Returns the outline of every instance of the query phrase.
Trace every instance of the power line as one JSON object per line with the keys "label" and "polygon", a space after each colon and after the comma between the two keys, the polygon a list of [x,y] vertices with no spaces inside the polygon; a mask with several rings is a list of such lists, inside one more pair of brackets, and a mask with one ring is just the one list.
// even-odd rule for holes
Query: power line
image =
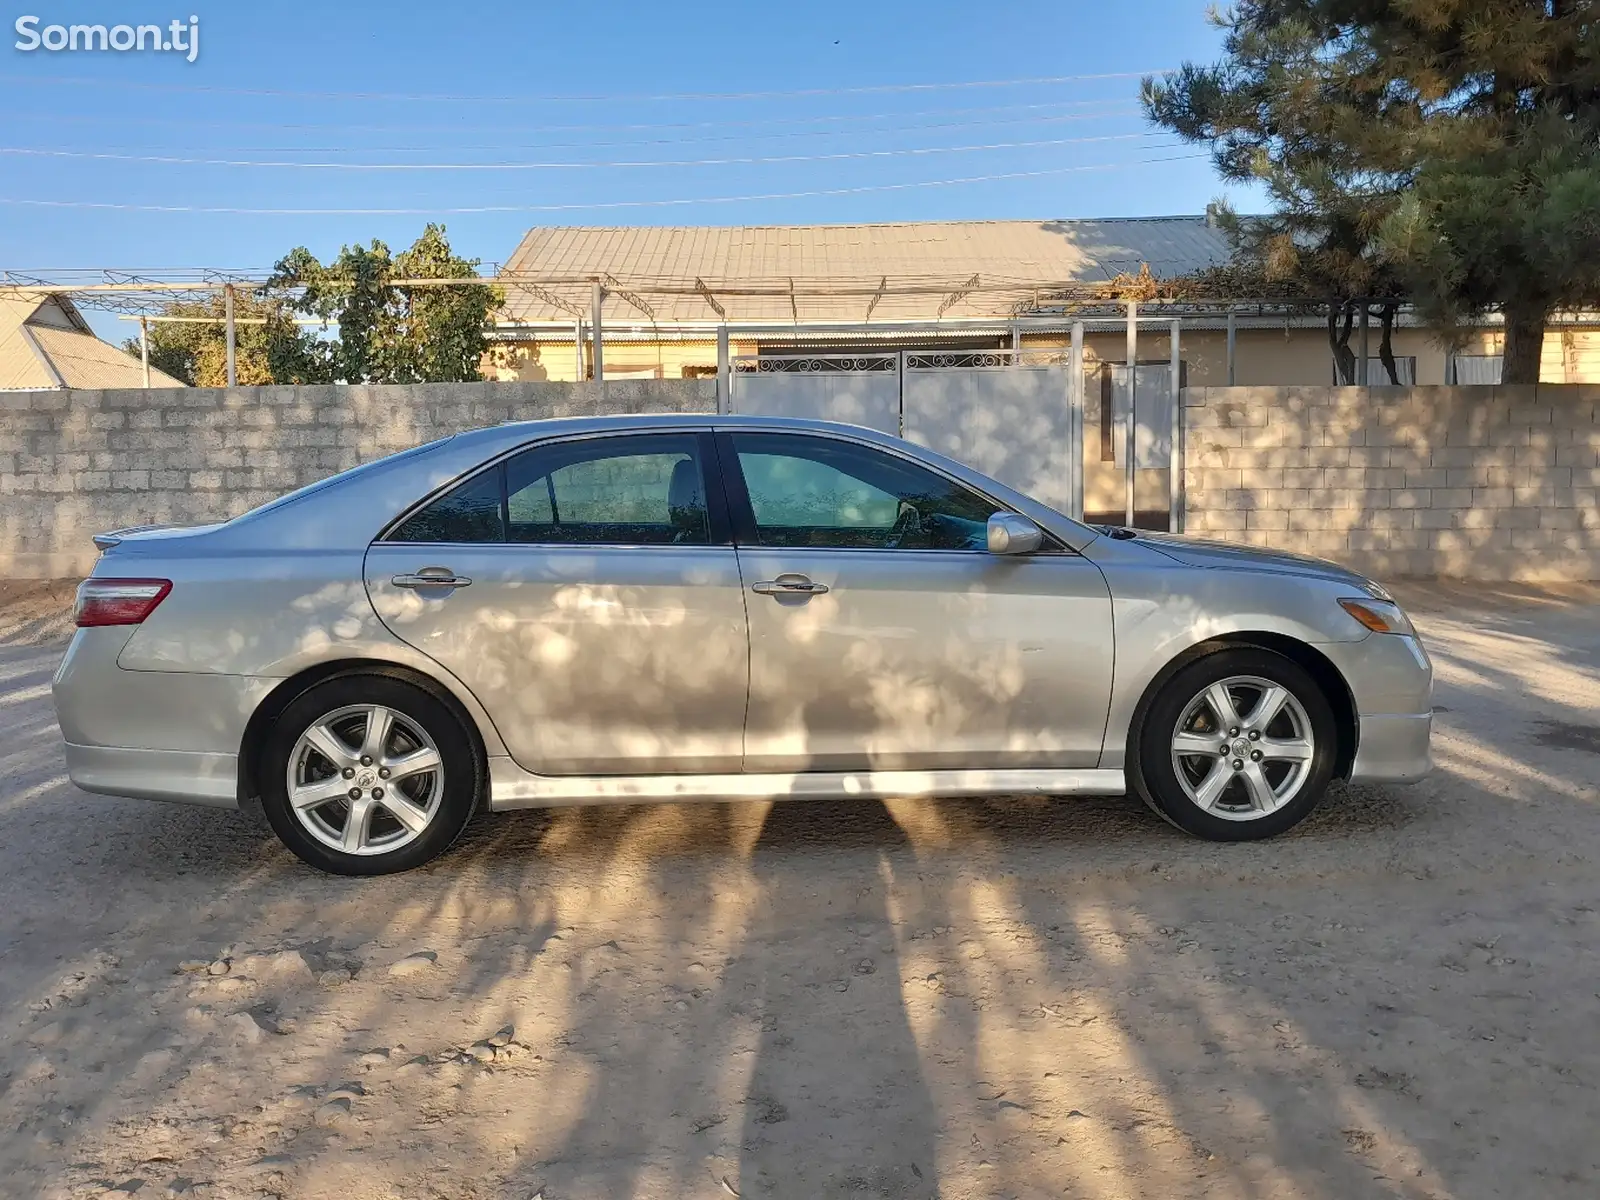
{"label": "power line", "polygon": [[647,94],[554,94],[525,96],[406,93],[379,93],[218,87],[209,85],[186,85],[88,77],[41,78],[13,73],[0,73],[0,82],[25,82],[33,86],[52,84],[121,88],[151,91],[332,100],[449,103],[560,103],[714,101],[770,99],[844,95],[883,94],[1030,86],[1048,86],[1168,74],[1171,67],[1153,70],[973,81],[866,85],[862,86],[737,92],[694,92]]}
{"label": "power line", "polygon": [[[1125,95],[1091,100],[1064,101],[855,114],[831,114],[796,117],[773,117],[676,122],[657,122],[508,125],[475,121],[474,128],[482,134],[499,130],[510,133],[579,132],[599,132],[741,128],[780,125],[835,123],[1008,112],[1032,112],[1127,103]],[[379,124],[267,122],[148,117],[117,114],[71,114],[49,112],[13,114],[30,122],[90,123],[100,128],[108,124],[136,124],[180,127],[184,129],[221,128],[290,130],[338,130],[344,132],[459,132],[461,124],[421,125],[409,122]]]}
{"label": "power line", "polygon": [[28,157],[216,167],[376,172],[447,171],[527,171],[592,169],[677,168],[740,165],[762,165],[940,155],[1135,140],[1166,136],[1160,131],[1136,133],[979,144],[769,156],[744,156],[683,160],[646,160],[459,163],[351,163],[347,162],[205,158],[14,147],[0,147],[0,155]]}
{"label": "power line", "polygon": [[1117,169],[1177,161],[1208,158],[1209,154],[1197,153],[1111,163],[1083,165],[933,180],[788,192],[709,197],[529,205],[490,205],[432,208],[253,208],[228,206],[150,205],[103,201],[69,201],[0,197],[0,204],[12,206],[189,214],[211,214],[268,216],[412,216],[583,211],[721,204],[824,197],[919,189]]}
{"label": "power line", "polygon": [[[711,137],[691,137],[677,136],[648,139],[592,140],[545,143],[534,145],[510,145],[503,143],[469,145],[452,142],[447,149],[461,151],[494,151],[499,152],[634,146],[679,145],[731,142],[751,142],[823,137],[834,138],[911,134],[961,128],[990,128],[1006,125],[1046,125],[1072,122],[1113,120],[1141,115],[1139,108],[1126,108],[1098,113],[1022,117],[997,120],[935,123],[863,130],[822,129],[730,134]],[[360,151],[375,153],[435,153],[442,148],[413,145],[403,146],[250,146],[232,147],[235,153],[346,153]]]}

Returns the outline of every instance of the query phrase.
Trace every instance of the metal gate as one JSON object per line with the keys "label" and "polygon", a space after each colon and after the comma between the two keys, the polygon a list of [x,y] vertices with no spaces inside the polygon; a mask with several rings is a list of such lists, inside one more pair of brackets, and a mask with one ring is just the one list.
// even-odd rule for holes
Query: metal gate
{"label": "metal gate", "polygon": [[903,369],[904,437],[962,462],[1061,511],[1074,512],[1078,436],[1064,351],[1006,351],[974,352],[907,352]]}
{"label": "metal gate", "polygon": [[781,355],[742,356],[731,359],[731,411],[750,415],[781,416],[833,421],[859,425],[895,435],[901,434],[900,356],[894,352],[839,356]]}
{"label": "metal gate", "polygon": [[[841,421],[901,436],[965,463],[1067,514],[1082,518],[1085,507],[1084,379],[1074,380],[1074,365],[1081,362],[1081,351],[1064,349],[1027,350],[928,350],[837,355],[752,355],[729,359],[729,412]],[[1175,477],[1180,456],[1172,454],[1177,426],[1172,389],[1141,365],[1137,391],[1148,394],[1133,404],[1136,429],[1128,430],[1126,399],[1117,407],[1118,444],[1131,432],[1132,460],[1120,454],[1105,464],[1132,483],[1136,473],[1169,464]]]}

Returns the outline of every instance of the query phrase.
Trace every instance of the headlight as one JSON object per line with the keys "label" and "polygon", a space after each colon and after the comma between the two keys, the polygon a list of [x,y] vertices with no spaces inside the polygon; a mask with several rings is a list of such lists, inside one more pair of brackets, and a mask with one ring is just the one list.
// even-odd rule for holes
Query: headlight
{"label": "headlight", "polygon": [[1345,598],[1338,601],[1341,607],[1370,632],[1386,634],[1413,635],[1415,631],[1409,619],[1398,604],[1390,600]]}
{"label": "headlight", "polygon": [[1361,586],[1369,595],[1378,600],[1393,604],[1395,600],[1392,594],[1381,584],[1371,579],[1365,579]]}

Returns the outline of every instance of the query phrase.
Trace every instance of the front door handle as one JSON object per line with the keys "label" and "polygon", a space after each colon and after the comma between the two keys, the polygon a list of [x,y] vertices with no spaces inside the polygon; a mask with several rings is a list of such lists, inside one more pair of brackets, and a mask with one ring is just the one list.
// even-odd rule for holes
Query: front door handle
{"label": "front door handle", "polygon": [[437,588],[448,589],[468,586],[473,582],[470,578],[457,575],[447,568],[427,567],[414,574],[399,574],[392,577],[391,583],[396,587],[411,590],[417,590]]}
{"label": "front door handle", "polygon": [[803,575],[785,573],[773,580],[756,582],[752,586],[752,591],[758,594],[773,596],[805,596],[825,594],[830,590],[828,585],[816,582]]}

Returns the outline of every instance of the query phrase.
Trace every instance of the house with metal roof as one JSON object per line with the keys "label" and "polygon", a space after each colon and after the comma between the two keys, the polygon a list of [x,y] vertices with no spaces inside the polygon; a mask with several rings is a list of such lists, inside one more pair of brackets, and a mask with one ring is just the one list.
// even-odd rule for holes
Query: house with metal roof
{"label": "house with metal roof", "polygon": [[530,230],[501,274],[539,276],[552,294],[509,294],[506,315],[512,322],[571,322],[573,303],[587,309],[589,280],[613,277],[647,300],[648,313],[620,291],[609,292],[603,318],[622,327],[653,319],[663,327],[921,321],[993,318],[1054,290],[1106,283],[1147,266],[1159,277],[1182,275],[1229,258],[1224,232],[1202,216],[1127,220],[1035,221],[947,221],[849,225],[696,227],[549,227]]}
{"label": "house with metal roof", "polygon": [[143,365],[119,348],[97,338],[70,299],[60,294],[0,295],[0,390],[96,389],[186,386],[180,381],[152,367],[147,384]]}
{"label": "house with metal roof", "polygon": [[[603,372],[606,378],[702,376],[717,372],[719,333],[736,361],[849,350],[1046,348],[1064,346],[1071,320],[1112,281],[1147,270],[1158,279],[1178,277],[1227,261],[1232,248],[1216,221],[1201,215],[1146,218],[956,221],[800,226],[542,227],[530,230],[497,276],[508,297],[498,320],[491,378],[567,380],[594,377],[595,318],[603,330]],[[1237,305],[1232,317],[1218,311],[1145,310],[1138,353],[1140,361],[1167,362],[1169,318],[1181,317],[1184,381],[1193,384],[1327,385],[1335,380],[1324,317]],[[1405,313],[1394,332],[1393,349],[1401,383],[1492,382],[1498,380],[1500,333],[1491,322],[1452,348]],[[1554,325],[1546,344],[1544,377],[1553,383],[1600,379],[1600,332],[1590,320]],[[1098,320],[1089,320],[1084,359],[1091,369],[1127,359],[1122,317],[1102,302]],[[1371,382],[1384,382],[1374,328],[1366,356]]]}

